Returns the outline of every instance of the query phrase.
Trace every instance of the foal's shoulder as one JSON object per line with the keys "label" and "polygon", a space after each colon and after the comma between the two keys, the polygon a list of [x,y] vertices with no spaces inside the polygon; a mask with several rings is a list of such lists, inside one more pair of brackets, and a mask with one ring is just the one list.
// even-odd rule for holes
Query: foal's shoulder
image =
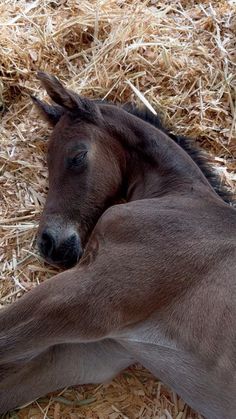
{"label": "foal's shoulder", "polygon": [[187,229],[188,225],[192,228],[195,224],[199,230],[200,226],[211,230],[211,227],[214,231],[218,225],[219,230],[226,232],[226,230],[236,230],[236,210],[231,207],[227,204],[220,200],[207,200],[189,196],[173,196],[169,197],[157,198],[139,200],[112,206],[106,210],[100,219],[97,226],[98,229],[112,233],[112,232],[125,229],[129,231],[133,229],[145,229],[149,230],[150,226],[154,230],[158,229],[159,224],[162,228],[169,227],[172,222]]}
{"label": "foal's shoulder", "polygon": [[159,206],[156,199],[144,199],[142,200],[138,200],[120,204],[109,207],[103,214],[100,219],[99,224],[103,226],[114,222],[119,224],[134,221],[140,217],[147,217],[156,212],[156,211]]}
{"label": "foal's shoulder", "polygon": [[149,231],[155,231],[158,227],[158,225],[164,223],[165,218],[171,219],[182,218],[179,214],[179,212],[175,207],[174,203],[170,204],[162,200],[154,199],[143,199],[117,205],[115,205],[107,209],[101,217],[96,227],[96,233],[100,233],[104,235],[120,237],[125,234],[126,235],[134,233],[140,230],[143,235]]}

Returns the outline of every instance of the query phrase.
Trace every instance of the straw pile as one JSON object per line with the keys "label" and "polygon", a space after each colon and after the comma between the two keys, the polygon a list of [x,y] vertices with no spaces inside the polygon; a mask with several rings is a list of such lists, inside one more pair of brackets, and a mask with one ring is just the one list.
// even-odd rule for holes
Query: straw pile
{"label": "straw pile", "polygon": [[[234,189],[236,178],[236,138],[235,134],[236,112],[235,42],[236,26],[235,1],[217,0],[208,1],[180,0],[139,1],[131,0],[92,0],[88,1],[64,0],[2,0],[0,6],[0,63],[1,155],[0,176],[1,190],[0,239],[1,257],[0,306],[8,304],[54,273],[54,269],[44,264],[37,254],[34,243],[38,220],[44,202],[47,176],[45,165],[45,139],[51,130],[40,120],[29,98],[30,93],[43,96],[35,76],[35,70],[40,69],[53,73],[62,79],[68,86],[85,95],[123,102],[129,100],[140,102],[137,91],[142,93],[152,106],[162,113],[166,124],[175,132],[194,137],[211,155],[211,161],[229,187]],[[138,366],[130,369],[109,384],[98,386],[82,386],[51,395],[24,408],[17,413],[17,418],[112,418],[168,418],[182,419],[199,417],[174,394],[168,390],[147,371]]]}

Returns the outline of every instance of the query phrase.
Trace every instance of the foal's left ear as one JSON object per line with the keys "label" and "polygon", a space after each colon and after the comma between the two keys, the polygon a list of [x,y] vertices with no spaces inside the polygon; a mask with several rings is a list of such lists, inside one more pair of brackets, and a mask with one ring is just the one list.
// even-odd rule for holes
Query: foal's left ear
{"label": "foal's left ear", "polygon": [[64,113],[65,112],[63,108],[61,106],[55,105],[50,105],[45,102],[42,101],[36,97],[32,95],[31,94],[31,98],[32,100],[39,110],[42,116],[49,122],[54,126],[59,120]]}
{"label": "foal's left ear", "polygon": [[46,73],[39,71],[37,74],[38,79],[40,80],[43,86],[52,100],[63,108],[71,112],[77,116],[95,123],[101,117],[101,113],[98,106],[93,101],[86,98],[82,97],[75,93],[65,88],[62,84],[56,77]]}

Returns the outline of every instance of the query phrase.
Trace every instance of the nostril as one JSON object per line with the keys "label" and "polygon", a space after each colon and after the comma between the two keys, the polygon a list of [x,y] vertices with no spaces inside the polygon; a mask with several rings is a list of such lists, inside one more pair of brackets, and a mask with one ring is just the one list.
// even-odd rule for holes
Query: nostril
{"label": "nostril", "polygon": [[67,240],[69,245],[74,245],[77,241],[78,239],[76,234],[74,234],[70,236],[68,240]]}
{"label": "nostril", "polygon": [[63,246],[64,252],[64,256],[66,257],[70,256],[71,252],[75,251],[75,250],[77,251],[79,244],[79,240],[76,234],[73,234],[64,241]]}
{"label": "nostril", "polygon": [[45,256],[46,256],[50,257],[52,254],[55,248],[56,242],[55,244],[55,239],[52,234],[52,233],[48,231],[44,231],[42,234],[41,239],[41,248]]}

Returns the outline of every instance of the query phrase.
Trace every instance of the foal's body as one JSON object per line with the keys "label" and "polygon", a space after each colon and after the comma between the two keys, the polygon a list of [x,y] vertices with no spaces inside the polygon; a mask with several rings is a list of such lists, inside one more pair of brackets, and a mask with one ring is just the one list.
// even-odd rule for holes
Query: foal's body
{"label": "foal's body", "polygon": [[[45,282],[10,307],[0,312],[0,411],[5,411],[25,403],[46,393],[63,387],[83,383],[99,383],[111,378],[124,368],[136,361],[140,362],[174,390],[196,410],[210,419],[236,419],[236,275],[236,212],[216,195],[201,172],[188,156],[165,135],[139,121],[135,116],[129,124],[123,116],[124,130],[130,130],[134,125],[139,138],[143,139],[147,130],[159,145],[156,151],[152,141],[150,148],[154,148],[153,160],[157,159],[158,166],[151,162],[148,170],[144,170],[145,163],[134,156],[126,167],[127,203],[112,206],[101,215],[88,241],[82,258],[79,264]],[[52,219],[50,210],[44,213],[41,230],[48,226]],[[54,131],[58,135],[66,119],[59,121]],[[163,147],[173,160],[163,158]],[[122,172],[122,164],[116,164],[117,175]],[[136,164],[140,164],[139,172],[134,176]],[[104,105],[103,116],[108,115],[108,110]],[[81,242],[84,236],[80,230]]]}

